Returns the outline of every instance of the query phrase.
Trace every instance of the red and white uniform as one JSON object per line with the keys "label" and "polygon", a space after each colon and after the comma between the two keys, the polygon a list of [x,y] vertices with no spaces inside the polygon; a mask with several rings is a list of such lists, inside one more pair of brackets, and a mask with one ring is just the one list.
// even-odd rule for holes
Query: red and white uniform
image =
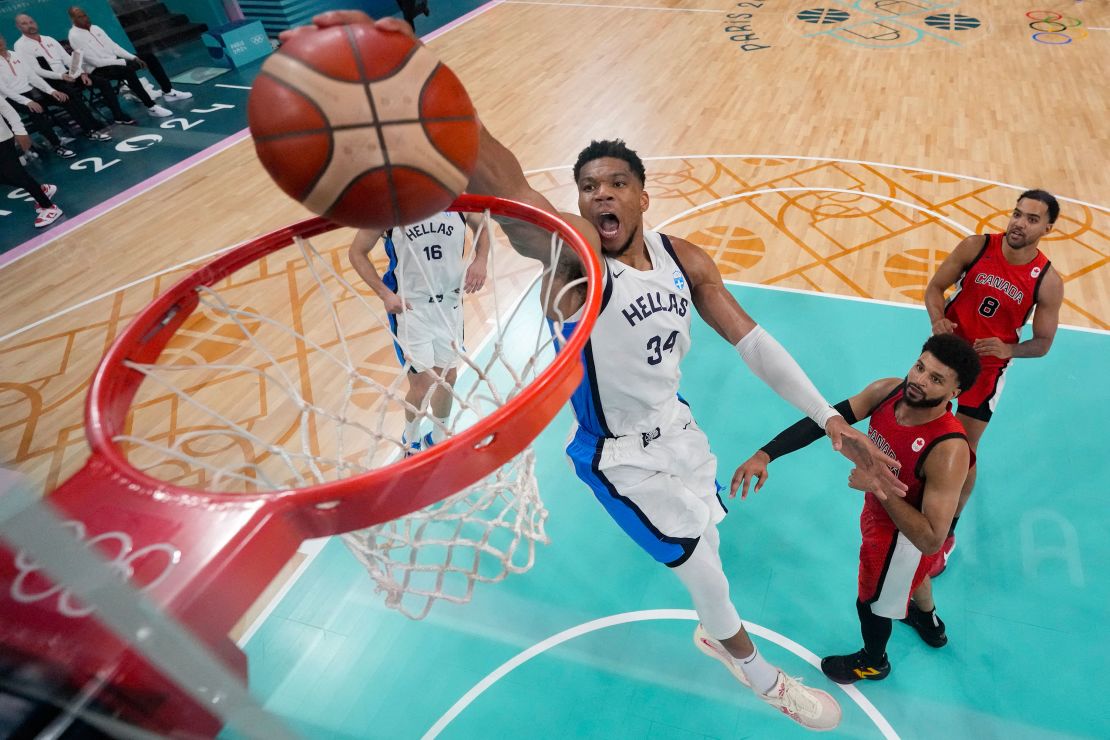
{"label": "red and white uniform", "polygon": [[[905,616],[910,595],[921,583],[935,561],[944,556],[939,552],[924,556],[897,527],[875,495],[869,491],[865,496],[860,522],[862,537],[860,553],[858,598],[869,604],[876,615],[899,619]],[[900,386],[875,409],[870,418],[869,436],[874,444],[885,453],[901,462],[899,479],[909,487],[904,500],[921,511],[925,484],[923,469],[927,456],[939,442],[953,438],[966,439],[966,431],[950,410],[928,423],[914,426],[903,426],[895,419],[895,406],[904,394]]]}
{"label": "red and white uniform", "polygon": [[[1022,328],[1028,320],[1036,303],[1040,286],[1050,267],[1049,259],[1039,249],[1032,261],[1022,265],[1014,265],[1007,261],[1003,252],[1004,234],[984,235],[984,246],[966,270],[945,306],[945,317],[956,324],[955,333],[971,342],[977,339],[996,337],[1007,343],[1018,343]],[[989,419],[1003,387],[1005,373],[1010,361],[990,356],[980,355],[982,370],[974,386],[962,392],[958,399],[960,411],[985,421]]]}

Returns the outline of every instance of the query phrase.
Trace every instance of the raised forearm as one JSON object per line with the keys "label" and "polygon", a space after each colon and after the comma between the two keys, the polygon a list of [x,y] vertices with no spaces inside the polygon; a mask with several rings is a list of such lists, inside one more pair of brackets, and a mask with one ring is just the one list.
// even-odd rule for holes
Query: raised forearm
{"label": "raised forearm", "polygon": [[924,554],[929,555],[939,550],[942,545],[947,532],[936,532],[925,515],[901,498],[892,496],[888,496],[885,500],[879,499],[882,505],[899,530]]}
{"label": "raised forearm", "polygon": [[925,289],[924,302],[931,324],[945,317],[944,316],[944,300],[943,289],[931,284]]}
{"label": "raised forearm", "polygon": [[1026,341],[1010,345],[1013,357],[1018,358],[1032,358],[1041,357],[1047,354],[1052,343],[1052,339],[1045,337],[1035,337]]}

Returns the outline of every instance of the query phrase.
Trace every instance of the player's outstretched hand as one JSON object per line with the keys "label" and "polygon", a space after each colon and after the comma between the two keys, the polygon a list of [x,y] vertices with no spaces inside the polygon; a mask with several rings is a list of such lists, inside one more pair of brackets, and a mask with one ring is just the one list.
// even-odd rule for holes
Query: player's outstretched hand
{"label": "player's outstretched hand", "polygon": [[730,498],[735,498],[738,490],[742,488],[741,499],[746,499],[752,479],[756,480],[754,492],[758,492],[767,480],[769,476],[767,469],[770,459],[766,452],[759,450],[740,466],[736,469],[731,483]]}
{"label": "player's outstretched hand", "polygon": [[409,24],[398,18],[389,17],[376,20],[362,11],[350,10],[337,10],[323,13],[313,17],[313,26],[302,26],[282,31],[279,35],[280,42],[284,43],[299,34],[329,27],[362,23],[374,24],[378,28],[384,31],[401,33],[416,39],[415,32]]}
{"label": "player's outstretched hand", "polygon": [[836,416],[829,420],[826,426],[826,434],[830,437],[834,449],[856,464],[859,480],[866,480],[871,487],[867,489],[874,493],[881,499],[885,499],[889,496],[903,497],[908,489],[906,485],[899,480],[895,471],[900,469],[901,465],[897,460],[888,456],[878,449],[865,435],[851,427],[842,417]]}

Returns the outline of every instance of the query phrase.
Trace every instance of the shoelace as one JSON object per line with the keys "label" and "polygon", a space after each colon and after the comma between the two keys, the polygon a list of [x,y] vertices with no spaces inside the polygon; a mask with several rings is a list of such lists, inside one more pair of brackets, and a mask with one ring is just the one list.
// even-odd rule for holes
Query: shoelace
{"label": "shoelace", "polygon": [[785,709],[795,714],[805,713],[810,716],[816,715],[819,708],[819,702],[808,694],[800,679],[784,675],[784,686],[781,698]]}

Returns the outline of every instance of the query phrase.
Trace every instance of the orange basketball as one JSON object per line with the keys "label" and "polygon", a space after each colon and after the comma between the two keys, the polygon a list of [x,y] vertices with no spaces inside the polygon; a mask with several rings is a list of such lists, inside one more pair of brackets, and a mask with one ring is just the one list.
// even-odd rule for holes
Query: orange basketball
{"label": "orange basketball", "polygon": [[248,104],[248,122],[260,160],[280,188],[314,212],[347,226],[382,229],[413,223],[445,209],[466,187],[478,156],[478,121],[473,107],[459,79],[426,48],[401,33],[382,31],[367,23],[323,29],[295,36],[267,60],[253,85]]}

